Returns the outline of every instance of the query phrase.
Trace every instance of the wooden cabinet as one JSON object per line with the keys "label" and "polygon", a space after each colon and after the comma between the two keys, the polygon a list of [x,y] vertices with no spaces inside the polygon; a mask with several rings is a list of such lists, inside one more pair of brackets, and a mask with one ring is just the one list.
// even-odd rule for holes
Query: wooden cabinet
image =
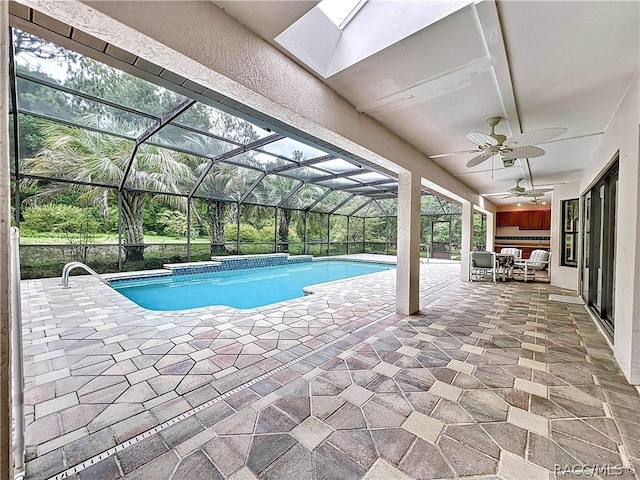
{"label": "wooden cabinet", "polygon": [[505,212],[497,212],[496,217],[496,226],[500,227],[519,226],[519,217],[521,212],[515,211],[507,211]]}
{"label": "wooden cabinet", "polygon": [[551,211],[549,210],[545,210],[543,211],[542,212],[542,230],[550,230],[551,226]]}
{"label": "wooden cabinet", "polygon": [[551,220],[551,214],[550,210],[533,210],[529,211],[513,211],[497,212],[496,217],[496,227],[508,227],[517,226],[521,230],[550,230]]}
{"label": "wooden cabinet", "polygon": [[520,230],[542,230],[542,217],[540,211],[525,211],[521,212],[520,221]]}

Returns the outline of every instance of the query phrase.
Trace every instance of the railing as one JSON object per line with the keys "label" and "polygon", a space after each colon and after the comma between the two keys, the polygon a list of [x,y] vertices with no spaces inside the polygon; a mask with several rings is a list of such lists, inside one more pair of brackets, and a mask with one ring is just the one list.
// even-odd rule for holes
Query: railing
{"label": "railing", "polygon": [[67,263],[64,267],[62,273],[62,282],[63,288],[69,288],[68,284],[69,280],[69,276],[71,271],[76,268],[81,268],[100,280],[103,284],[109,285],[109,282],[104,279],[103,277],[88,266],[81,262],[75,262]]}
{"label": "railing", "polygon": [[10,288],[11,295],[10,302],[11,328],[11,380],[12,412],[12,446],[14,474],[14,480],[24,480],[25,468],[25,448],[24,431],[25,427],[24,412],[24,387],[22,330],[20,284],[19,237],[19,230],[11,226],[10,247],[11,281]]}

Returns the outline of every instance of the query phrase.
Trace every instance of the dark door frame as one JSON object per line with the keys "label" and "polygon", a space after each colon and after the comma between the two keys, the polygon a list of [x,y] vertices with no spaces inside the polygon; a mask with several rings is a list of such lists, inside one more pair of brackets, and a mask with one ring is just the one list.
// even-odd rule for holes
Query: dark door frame
{"label": "dark door frame", "polygon": [[[589,252],[582,252],[581,269],[583,273],[585,268],[585,253],[589,254],[588,279],[581,275],[581,294],[587,304],[598,317],[606,333],[612,338],[615,324],[614,313],[615,238],[617,189],[618,171],[618,159],[614,163],[600,179],[586,192],[582,196],[583,207],[587,207],[586,203],[590,201],[589,230]],[[585,298],[583,284],[584,280],[588,282],[588,290]],[[599,304],[598,302],[598,290],[601,295]],[[585,242],[583,238],[581,242],[583,250]],[[603,199],[599,193],[603,190]],[[590,192],[590,199],[586,198]],[[582,235],[585,235],[584,229]]]}

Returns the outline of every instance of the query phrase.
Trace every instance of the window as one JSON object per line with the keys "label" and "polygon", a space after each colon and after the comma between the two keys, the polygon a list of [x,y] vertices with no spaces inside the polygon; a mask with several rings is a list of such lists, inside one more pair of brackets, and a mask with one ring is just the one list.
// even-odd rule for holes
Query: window
{"label": "window", "polygon": [[317,5],[339,29],[344,29],[349,22],[363,6],[366,0],[323,0]]}
{"label": "window", "polygon": [[562,222],[563,227],[562,232],[562,259],[561,264],[564,266],[577,267],[578,237],[579,199],[570,199],[562,202]]}

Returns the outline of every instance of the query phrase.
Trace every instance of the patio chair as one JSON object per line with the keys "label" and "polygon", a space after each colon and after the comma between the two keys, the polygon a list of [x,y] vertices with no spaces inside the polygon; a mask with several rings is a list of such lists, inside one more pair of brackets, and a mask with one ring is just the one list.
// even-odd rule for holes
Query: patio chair
{"label": "patio chair", "polygon": [[551,254],[549,251],[537,249],[531,252],[529,259],[521,260],[517,261],[515,265],[515,269],[522,271],[525,283],[528,279],[535,280],[536,278],[536,272],[547,270],[550,264]]}
{"label": "patio chair", "polygon": [[470,279],[471,281],[483,279],[490,274],[494,283],[496,280],[496,264],[495,253],[487,251],[474,251],[470,253]]}
{"label": "patio chair", "polygon": [[517,248],[505,247],[506,248],[501,248],[500,253],[500,254],[505,255],[513,255],[516,260],[518,260],[522,258],[522,250]]}

